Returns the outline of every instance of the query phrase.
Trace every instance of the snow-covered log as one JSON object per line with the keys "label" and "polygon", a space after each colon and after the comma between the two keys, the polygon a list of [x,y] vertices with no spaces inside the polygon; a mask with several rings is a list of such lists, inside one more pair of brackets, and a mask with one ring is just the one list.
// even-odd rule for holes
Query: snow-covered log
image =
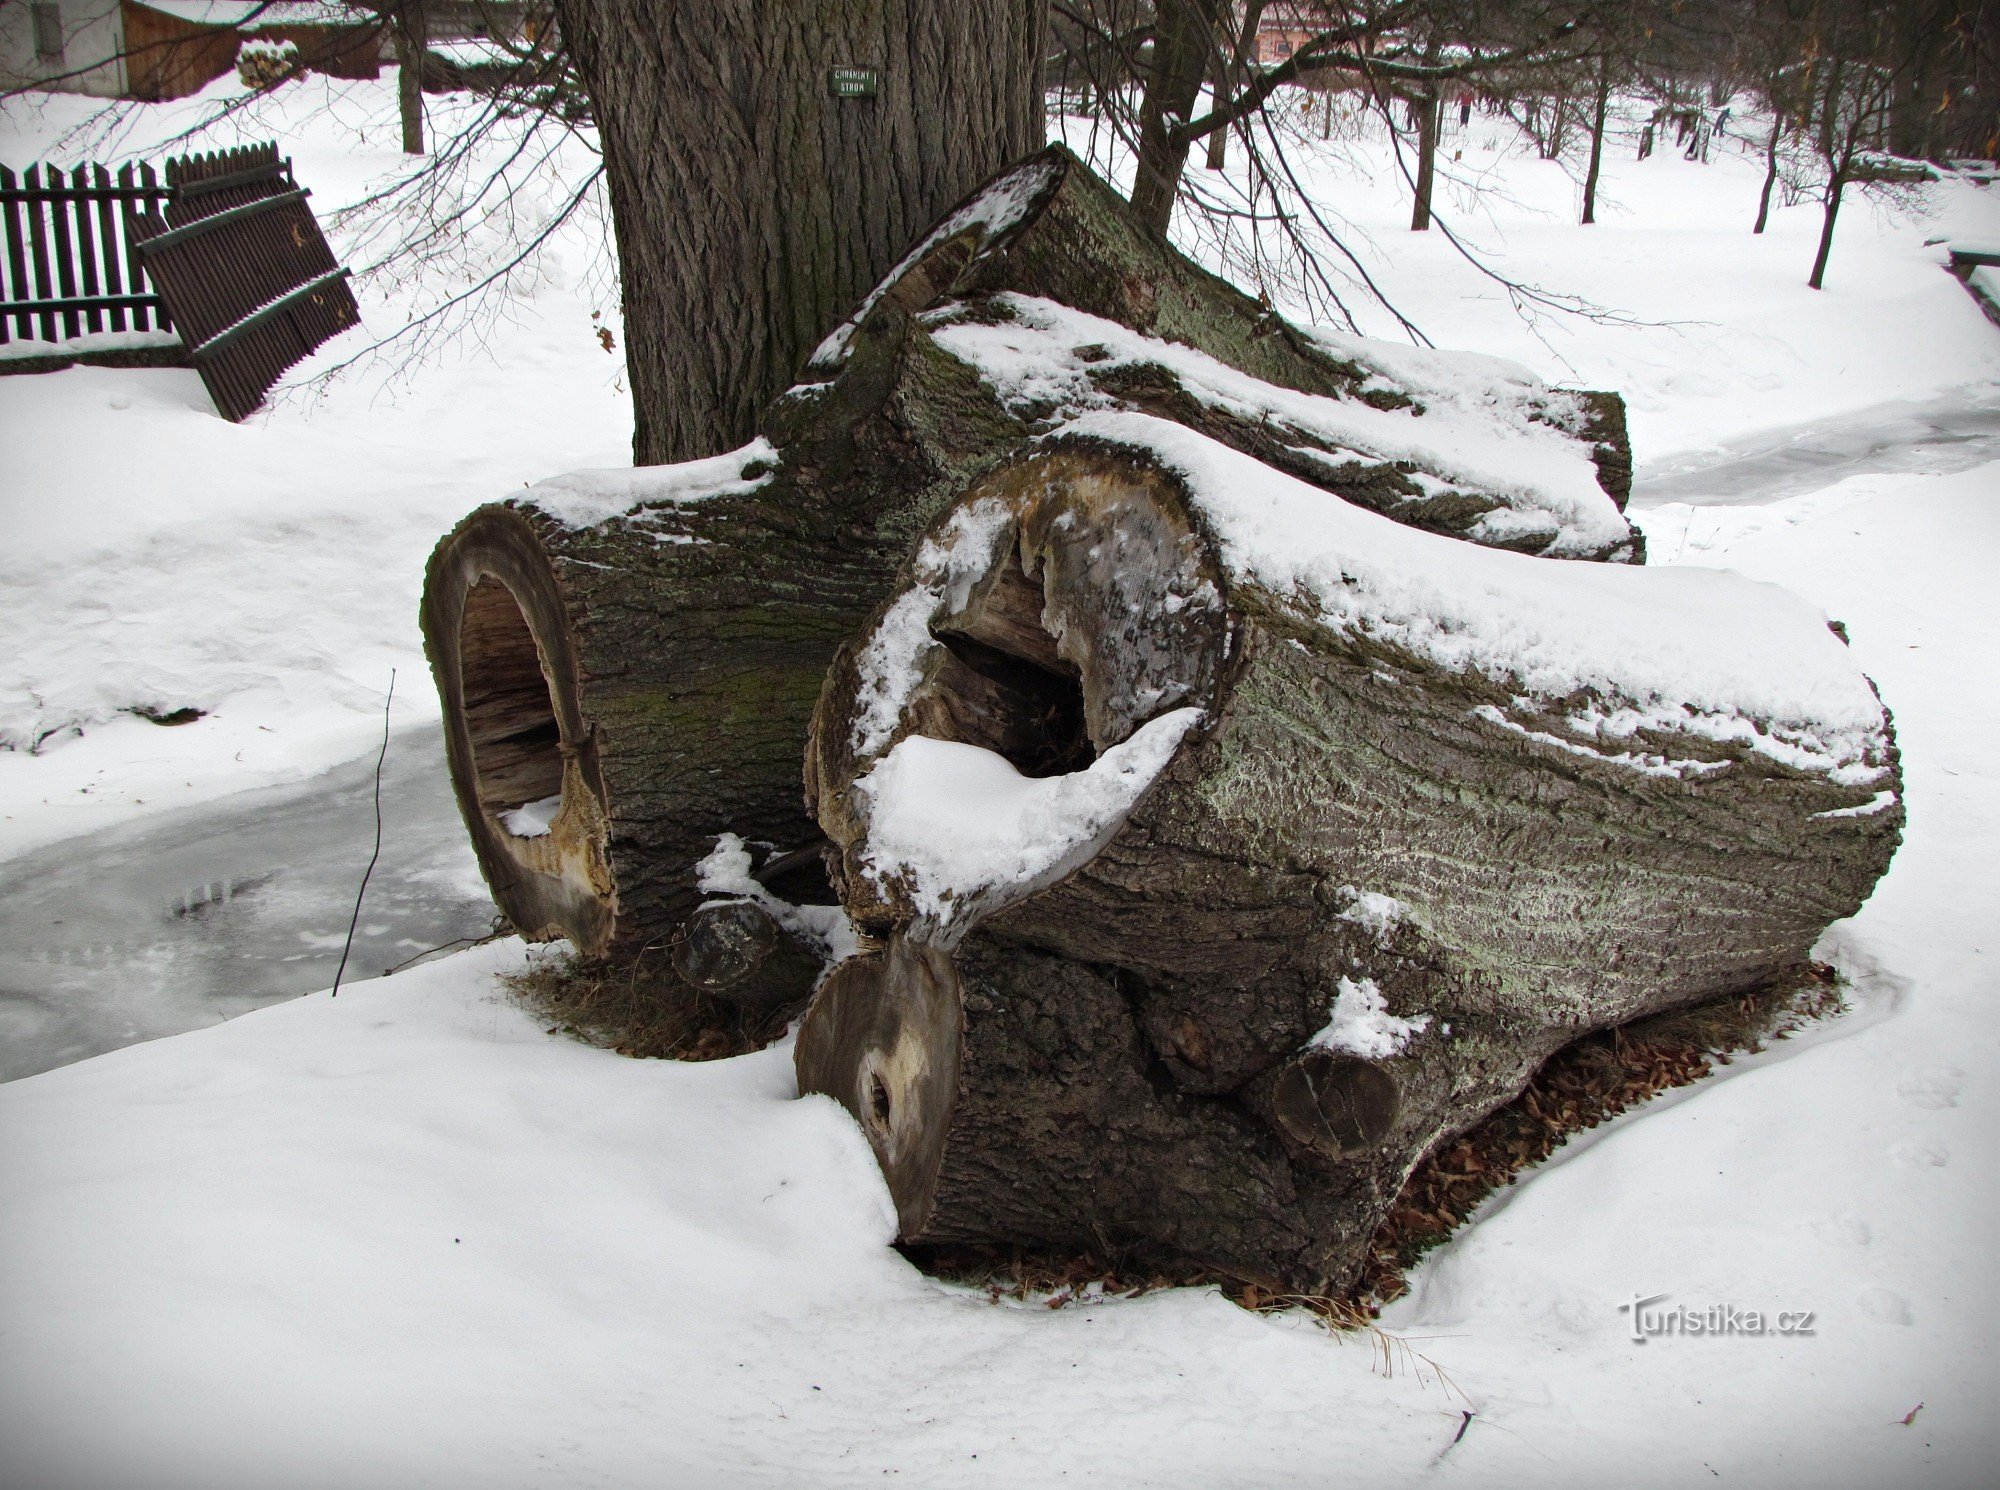
{"label": "snow-covered log", "polygon": [[[1633,558],[1637,543],[1618,509],[1629,459],[1616,397],[1558,393],[1507,367],[1306,334],[1194,265],[1136,224],[1121,199],[1058,147],[1001,176],[943,221],[817,352],[802,381],[767,412],[765,435],[742,451],[680,466],[564,477],[472,513],[432,555],[420,620],[444,705],[451,772],[478,857],[503,913],[528,936],[566,936],[590,954],[625,957],[675,948],[704,893],[696,867],[724,832],[783,854],[817,833],[801,804],[799,763],[813,702],[833,651],[883,599],[917,536],[979,474],[1072,414],[1154,409],[1403,520],[1497,546],[1602,559]],[[747,970],[738,997],[776,997]]]}
{"label": "snow-covered log", "polygon": [[[882,597],[904,552],[949,493],[1020,435],[964,365],[891,328],[877,348],[893,368],[857,363],[847,377],[877,382],[875,410],[844,414],[780,451],[766,439],[709,462],[564,477],[470,514],[432,555],[421,614],[426,643],[444,704],[447,750],[462,811],[497,904],[525,935],[567,937],[588,954],[624,957],[671,950],[704,894],[698,867],[723,833],[734,833],[775,857],[818,837],[802,806],[798,775],[805,725],[832,652]],[[807,859],[779,892],[809,900],[817,859]],[[821,401],[859,397],[843,386]]]}
{"label": "snow-covered log", "polygon": [[882,1159],[907,1241],[1040,1243],[1190,1260],[1301,1290],[1342,1284],[1417,1159],[1515,1094],[1546,1056],[1589,1030],[1767,985],[1801,963],[1824,927],[1856,910],[1889,862],[1903,823],[1894,737],[1885,710],[1826,619],[1788,593],[1722,572],[1565,563],[1482,547],[1395,524],[1174,423],[1125,411],[1089,415],[974,483],[925,540],[892,597],[832,668],[814,720],[806,780],[848,911],[879,949],[840,968],[813,1001],[796,1050],[802,1089],[830,1093],[854,1111]]}
{"label": "snow-covered log", "polygon": [[1090,409],[1134,408],[1171,418],[1397,520],[1487,544],[1569,557],[1637,561],[1643,541],[1621,518],[1632,476],[1623,402],[1615,393],[1554,390],[1514,363],[1471,354],[1434,352],[1296,326],[1164,244],[1101,179],[1058,145],[1026,163],[939,224],[815,354],[806,376],[826,376],[843,366],[853,334],[886,304],[920,317],[945,349],[978,369],[1016,414],[1039,433]]}

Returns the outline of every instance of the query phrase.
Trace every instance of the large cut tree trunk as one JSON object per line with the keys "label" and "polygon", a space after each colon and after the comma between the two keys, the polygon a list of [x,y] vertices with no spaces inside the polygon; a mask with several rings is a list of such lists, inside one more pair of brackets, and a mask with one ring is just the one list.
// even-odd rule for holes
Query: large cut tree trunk
{"label": "large cut tree trunk", "polygon": [[975,482],[910,563],[898,592],[832,668],[814,719],[806,779],[846,907],[876,949],[840,967],[814,999],[796,1049],[801,1086],[845,1102],[875,1145],[909,1242],[1020,1242],[1216,1267],[1291,1289],[1324,1290],[1352,1277],[1385,1210],[1420,1156],[1513,1096],[1546,1057],[1584,1032],[1770,984],[1801,963],[1826,925],[1855,911],[1887,864],[1902,826],[1893,738],[1878,701],[1822,618],[1786,595],[1720,574],[1561,563],[1490,551],[1390,524],[1165,422],[1126,415],[1051,441]]}
{"label": "large cut tree trunk", "polygon": [[[1163,409],[1254,455],[1298,462],[1304,477],[1419,525],[1516,548],[1567,541],[1521,493],[1439,479],[1420,459],[1376,458],[1324,433],[1352,415],[1423,433],[1461,414],[1384,374],[1301,333],[1147,233],[1118,195],[1057,147],[992,182],[939,224],[833,336],[805,382],[766,411],[764,439],[730,456],[671,467],[569,478],[475,512],[437,547],[428,575],[420,622],[444,703],[446,747],[462,812],[499,907],[526,936],[565,936],[590,955],[740,968],[737,943],[716,949],[711,929],[762,951],[734,914],[688,928],[705,895],[699,865],[727,832],[781,855],[818,837],[801,801],[799,771],[808,720],[830,659],[886,596],[916,536],[981,473],[1065,416],[1018,406],[982,376],[970,335],[1006,333],[1037,304],[1078,316],[1086,343],[1116,334],[1137,349],[1081,348],[1075,396],[1095,411]],[[1565,554],[1630,558],[1634,536],[1615,510],[1630,472],[1620,402],[1608,394],[1573,398],[1536,387],[1500,390],[1541,459],[1568,460],[1596,503],[1597,526]],[[803,964],[781,958],[768,969],[745,968],[733,998],[804,996]]]}
{"label": "large cut tree trunk", "polygon": [[[849,0],[839,5],[756,4],[743,0],[558,0],[563,37],[587,89],[601,135],[621,268],[627,353],[635,404],[635,459],[644,464],[707,456],[750,440],[764,406],[793,381],[806,355],[916,237],[959,198],[1042,143],[1041,65],[1045,0]],[[873,97],[835,97],[829,75],[834,67],[873,69],[879,89]]]}

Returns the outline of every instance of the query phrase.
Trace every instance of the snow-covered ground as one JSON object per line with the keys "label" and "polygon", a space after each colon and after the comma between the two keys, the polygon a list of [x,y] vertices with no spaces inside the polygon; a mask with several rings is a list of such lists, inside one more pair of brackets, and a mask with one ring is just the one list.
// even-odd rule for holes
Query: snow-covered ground
{"label": "snow-covered ground", "polygon": [[[0,379],[0,507],[7,541],[0,545],[0,659],[0,840],[12,854],[138,815],[159,814],[247,787],[297,780],[364,753],[380,732],[385,691],[395,668],[398,730],[438,715],[414,622],[424,559],[435,540],[471,507],[560,470],[630,463],[631,412],[620,356],[606,354],[597,329],[616,325],[616,290],[602,283],[602,225],[581,214],[511,280],[523,292],[510,314],[400,379],[376,359],[326,389],[309,381],[463,283],[441,270],[430,287],[370,281],[359,292],[365,330],[332,341],[288,379],[295,391],[238,426],[220,420],[193,370],[88,369]],[[311,78],[287,85],[195,143],[212,146],[279,137],[322,221],[400,165],[392,75],[382,85]],[[10,105],[0,117],[0,161],[130,158],[175,135],[241,88],[230,78],[194,99],[140,109],[98,149],[95,133],[72,139],[95,102],[66,96]],[[573,142],[542,170],[523,170],[522,231],[563,200],[561,174],[586,172],[591,157]],[[458,268],[503,260],[511,230],[484,212],[447,235]],[[122,711],[205,709],[198,723],[165,730]],[[373,248],[334,231],[336,253],[364,265]],[[441,129],[470,104],[460,97],[434,104]]]}
{"label": "snow-covered ground", "polygon": [[[1318,186],[1374,238],[1373,269],[1438,342],[1516,358],[1550,377],[1629,396],[1653,562],[1726,567],[1787,585],[1840,621],[1895,714],[1907,774],[1908,840],[1874,899],[1823,948],[1852,978],[1853,1013],[1573,1142],[1426,1263],[1378,1336],[1331,1337],[1302,1316],[1254,1317],[1201,1290],[1049,1308],[993,1302],[927,1281],[886,1248],[893,1217],[862,1137],[830,1102],[795,1100],[787,1047],[712,1065],[628,1061],[548,1033],[505,999],[493,976],[531,954],[507,942],[0,1086],[0,1484],[61,1490],[348,1486],[1179,1485],[1982,1486],[2000,1460],[1990,1247],[2000,1045],[2000,767],[1996,767],[2000,467],[1975,440],[1857,442],[1857,432],[1979,420],[2000,406],[2000,337],[1925,239],[2000,237],[2000,201],[1962,182],[1936,188],[1923,220],[1848,209],[1825,293],[1804,289],[1817,215],[1790,207],[1754,239],[1755,164],[1614,152],[1598,227],[1572,227],[1573,183],[1481,121],[1446,145],[1491,177],[1491,213],[1465,225],[1518,275],[1660,324],[1522,323],[1435,235],[1409,236],[1399,193],[1328,166]],[[394,386],[367,372],[232,427],[213,417],[191,373],[92,370],[0,379],[0,734],[44,748],[0,752],[0,857],[317,771],[371,749],[391,666],[399,731],[435,713],[413,621],[423,554],[461,511],[560,469],[618,463],[630,415],[591,318],[589,228],[577,223],[494,335]],[[288,145],[323,212],[395,162],[386,86],[313,84],[339,105]],[[1651,1322],[1714,1310],[1812,1313],[1811,1333],[1633,1337],[1634,1299]],[[39,158],[76,105],[0,119],[0,159]],[[117,711],[187,703],[212,717],[166,730]],[[369,323],[392,324],[397,291],[363,300]],[[147,112],[135,129],[163,138],[179,104]]]}

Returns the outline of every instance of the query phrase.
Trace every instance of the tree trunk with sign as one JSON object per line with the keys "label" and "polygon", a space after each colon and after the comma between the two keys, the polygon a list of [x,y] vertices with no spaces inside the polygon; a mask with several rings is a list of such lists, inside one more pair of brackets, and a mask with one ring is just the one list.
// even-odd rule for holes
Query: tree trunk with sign
{"label": "tree trunk with sign", "polygon": [[[626,348],[635,404],[635,459],[642,464],[687,460],[739,446],[755,433],[759,411],[792,382],[806,356],[945,210],[1001,168],[1036,150],[1045,136],[1039,83],[1045,0],[848,0],[837,6],[749,5],[721,0],[557,0],[563,35],[590,97],[601,135],[621,268]],[[868,97],[837,96],[833,69],[866,69],[874,81]]]}

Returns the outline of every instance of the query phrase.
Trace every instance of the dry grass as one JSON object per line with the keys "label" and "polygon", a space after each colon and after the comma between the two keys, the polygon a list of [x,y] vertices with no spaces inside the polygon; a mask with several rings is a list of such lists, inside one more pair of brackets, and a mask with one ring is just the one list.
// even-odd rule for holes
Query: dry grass
{"label": "dry grass", "polygon": [[716,1060],[756,1051],[780,1036],[795,1009],[751,1009],[694,993],[672,975],[663,955],[617,964],[589,960],[570,953],[550,953],[536,958],[525,970],[502,977],[509,991],[551,1029],[627,1056],[692,1061]]}
{"label": "dry grass", "polygon": [[1288,1294],[1208,1270],[1131,1269],[1094,1255],[1058,1256],[1021,1248],[979,1247],[904,1248],[906,1255],[936,1277],[985,1290],[992,1299],[1035,1300],[1052,1309],[1105,1296],[1133,1297],[1169,1286],[1213,1285],[1242,1307],[1260,1312],[1305,1308],[1334,1329],[1371,1329],[1382,1305],[1407,1292],[1407,1270],[1466,1221],[1483,1200],[1579,1133],[1670,1089],[1698,1080],[1738,1054],[1751,1052],[1841,1008],[1833,969],[1812,963],[1764,991],[1646,1020],[1577,1040],[1547,1061],[1520,1096],[1426,1158],[1410,1175],[1376,1237],[1358,1282],[1343,1294],[1328,1296]]}

